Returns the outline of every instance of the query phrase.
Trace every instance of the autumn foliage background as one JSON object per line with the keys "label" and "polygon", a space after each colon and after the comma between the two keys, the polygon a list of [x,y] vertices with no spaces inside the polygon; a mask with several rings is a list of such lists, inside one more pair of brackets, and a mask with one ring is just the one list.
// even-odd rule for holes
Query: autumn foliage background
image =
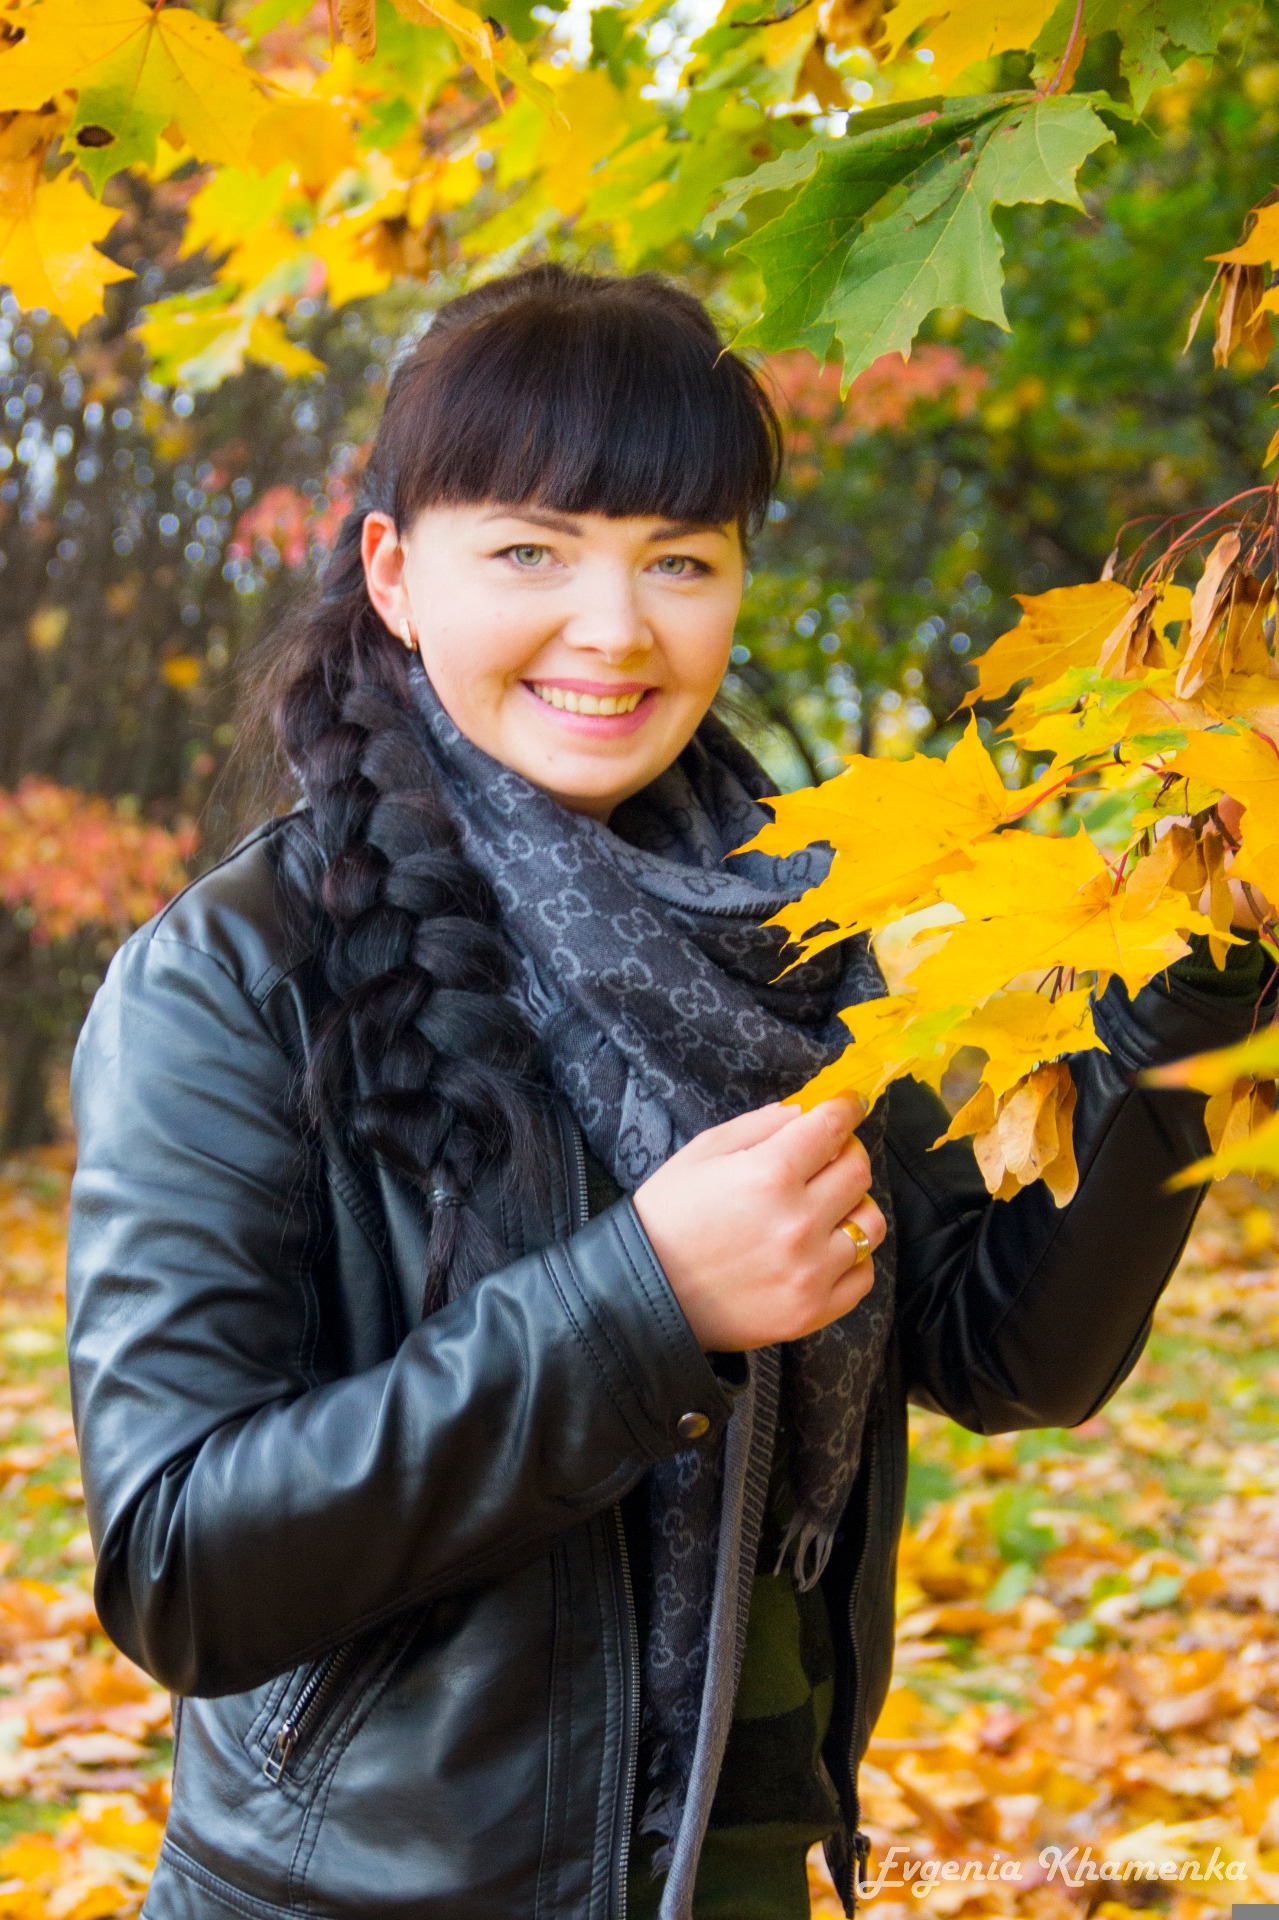
{"label": "autumn foliage background", "polygon": [[[76,333],[46,308],[0,298],[0,1920],[81,1920],[138,1910],[165,1818],[168,1703],[98,1632],[61,1348],[61,1264],[69,1171],[64,1069],[86,1004],[116,943],[253,817],[252,772],[235,763],[237,673],[308,579],[350,500],[393,360],[432,308],[478,269],[550,251],[591,264],[651,264],[686,278],[730,332],[751,319],[752,281],[674,204],[636,240],[607,223],[553,228],[536,194],[605,194],[552,120],[541,172],[476,251],[465,201],[515,163],[440,162],[427,205],[367,178],[349,206],[321,184],[332,150],[228,250],[219,241],[244,208],[198,202],[210,179],[202,157],[151,127],[156,162],[114,174],[92,216],[100,222],[101,306]],[[1238,243],[1249,210],[1279,185],[1279,5],[1233,12],[1210,7],[1221,52],[1158,74],[1136,117],[1118,118],[1079,175],[1083,211],[1061,203],[996,209],[1010,331],[945,304],[926,318],[912,355],[874,358],[842,395],[839,369],[796,347],[772,347],[765,362],[788,427],[788,476],[757,544],[730,679],[746,734],[788,790],[838,773],[847,754],[944,756],[958,741],[979,658],[1021,615],[1015,599],[1096,580],[1121,524],[1210,506],[1259,480],[1276,421],[1262,332],[1218,365],[1208,328],[1182,350],[1217,253]],[[1126,1847],[1177,1861],[1242,1860],[1254,1900],[1279,1898],[1279,1238],[1274,1201],[1235,1178],[1215,1191],[1138,1372],[1109,1410],[1078,1431],[982,1441],[933,1416],[916,1417],[896,1683],[864,1772],[866,1824],[879,1855],[1021,1859],[1020,1882],[881,1892],[881,1919],[991,1911],[1050,1920],[1150,1906],[1199,1920],[1240,1896],[1236,1886],[1067,1887],[1038,1864],[1045,1845]],[[688,148],[725,175],[797,144],[832,106],[882,82],[861,44],[883,8],[823,0],[824,47],[805,42],[778,98],[811,85],[803,113],[691,128]],[[649,9],[550,7],[541,25],[569,46],[583,101],[625,99],[641,125],[640,65],[660,58]],[[255,42],[282,69],[329,36],[327,9],[267,0],[253,11]],[[431,94],[426,145],[440,156],[499,120],[475,79]],[[1123,88],[1124,42],[1106,27],[1089,35],[1074,86]],[[1040,757],[1004,740],[995,763],[1010,792],[1038,777]],[[527,7],[502,1],[507,61],[540,30]],[[1007,53],[987,63],[985,88],[1025,87],[1029,64]],[[377,9],[382,61],[404,57],[403,20]],[[579,121],[579,142],[606,141],[604,113]],[[98,123],[75,109],[91,171]],[[436,20],[430,59],[459,57]],[[815,1910],[837,1911],[814,1865]],[[983,745],[999,706],[976,708]],[[785,65],[784,21],[767,58]]]}

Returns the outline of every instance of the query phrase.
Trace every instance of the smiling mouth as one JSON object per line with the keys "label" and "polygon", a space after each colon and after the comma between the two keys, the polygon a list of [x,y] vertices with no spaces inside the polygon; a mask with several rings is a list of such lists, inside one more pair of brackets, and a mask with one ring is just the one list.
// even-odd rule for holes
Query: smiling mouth
{"label": "smiling mouth", "polygon": [[559,710],[577,714],[605,717],[621,716],[633,713],[652,689],[643,689],[614,696],[585,693],[533,681],[524,683],[539,700]]}

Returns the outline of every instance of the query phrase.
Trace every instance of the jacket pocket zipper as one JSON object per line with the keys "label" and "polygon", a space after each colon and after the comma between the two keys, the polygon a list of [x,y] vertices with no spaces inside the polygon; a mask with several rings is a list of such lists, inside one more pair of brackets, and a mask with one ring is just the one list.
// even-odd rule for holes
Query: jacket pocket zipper
{"label": "jacket pocket zipper", "polygon": [[278,1731],[264,1763],[265,1776],[273,1784],[279,1783],[305,1735],[315,1727],[337,1681],[353,1655],[354,1643],[348,1643],[335,1650],[313,1668]]}

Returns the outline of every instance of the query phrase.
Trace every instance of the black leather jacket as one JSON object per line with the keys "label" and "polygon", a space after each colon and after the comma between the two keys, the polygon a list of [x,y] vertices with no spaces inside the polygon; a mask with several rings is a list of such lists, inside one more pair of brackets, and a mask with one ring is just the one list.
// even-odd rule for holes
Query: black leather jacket
{"label": "black leather jacket", "polygon": [[[558,1179],[489,1215],[511,1259],[459,1302],[421,1322],[425,1219],[413,1191],[389,1173],[303,1141],[292,1098],[323,994],[306,938],[281,931],[274,866],[293,817],[272,824],[194,885],[118,953],[80,1041],[73,1084],[79,1141],[69,1265],[70,1357],[101,1618],[114,1641],[176,1694],[175,1798],[146,1913],[153,1920],[294,1914],[421,1920],[621,1920],[636,1749],[637,1649],[619,1501],[658,1459],[680,1450],[679,1417],[704,1411],[716,1436],[731,1413],[731,1395],[698,1348],[628,1200],[587,1223],[581,1140],[567,1110],[556,1113]],[[1204,1149],[1199,1097],[1134,1091],[1135,1069],[1241,1035],[1250,1016],[1173,980],[1130,1001],[1113,987],[1099,1010],[1110,1051],[1077,1058],[1079,1196],[1060,1213],[1042,1187],[992,1206],[964,1145],[926,1152],[944,1122],[932,1097],[909,1082],[892,1092],[890,1150],[900,1252],[898,1320],[860,1474],[825,1579],[840,1664],[827,1758],[848,1822],[832,1852],[846,1889],[858,1762],[888,1685],[909,1395],[982,1433],[1086,1420],[1133,1366],[1198,1204],[1197,1193],[1163,1194],[1164,1178]]]}

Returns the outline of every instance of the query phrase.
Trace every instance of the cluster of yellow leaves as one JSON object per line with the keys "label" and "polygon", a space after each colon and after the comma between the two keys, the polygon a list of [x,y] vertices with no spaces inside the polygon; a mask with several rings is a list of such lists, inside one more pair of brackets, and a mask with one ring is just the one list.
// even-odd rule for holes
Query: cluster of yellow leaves
{"label": "cluster of yellow leaves", "polygon": [[[239,260],[190,316],[187,339],[164,340],[165,312],[152,319],[171,363],[197,362],[216,342],[219,374],[252,358],[294,375],[319,364],[288,338],[279,315],[290,299],[327,289],[335,305],[387,284],[388,264],[363,244],[369,227],[403,218],[408,199],[416,193],[419,225],[426,200],[457,191],[457,182],[440,183],[451,161],[425,160],[415,140],[387,153],[359,138],[388,92],[386,72],[360,77],[359,61],[373,62],[377,41],[372,0],[343,8],[345,39],[332,58],[252,63],[244,31],[181,7],[125,0],[18,0],[4,8],[0,53],[0,273],[24,305],[47,307],[75,328],[101,309],[103,288],[129,274],[96,249],[119,215],[94,199],[111,174],[132,165],[162,176],[184,161],[209,162],[212,200],[199,210],[187,251],[204,244],[225,255],[257,236],[257,254]],[[470,71],[496,101],[503,81],[546,99],[517,46],[459,0],[402,0],[401,13],[419,39],[410,59],[393,46],[390,61],[426,97],[432,83]]]}
{"label": "cluster of yellow leaves", "polygon": [[[1274,1214],[1240,1181],[1210,1197],[1137,1372],[1104,1413],[1074,1432],[977,1437],[934,1415],[912,1412],[912,1474],[935,1494],[905,1533],[899,1562],[897,1674],[860,1776],[863,1824],[873,1841],[869,1886],[891,1857],[916,1863],[912,1885],[885,1885],[866,1902],[876,1920],[1002,1916],[1009,1920],[1132,1920],[1158,1910],[1173,1920],[1221,1920],[1233,1902],[1275,1902],[1279,1889],[1279,1376],[1273,1364],[1279,1306]],[[1048,1847],[1080,1863],[1168,1863],[1169,1884],[1065,1880],[1042,1859]],[[842,1911],[816,1854],[810,1864],[814,1920],[835,1920]],[[1015,1862],[1015,1878],[977,1880],[972,1868]]]}
{"label": "cluster of yellow leaves", "polygon": [[[1132,995],[1188,951],[1188,935],[1206,933],[1218,967],[1235,941],[1230,878],[1279,901],[1279,665],[1270,654],[1275,585],[1257,528],[1245,519],[1216,538],[1192,592],[1172,577],[1195,543],[1171,551],[1135,588],[1113,579],[1022,598],[1023,619],[979,660],[976,699],[995,700],[1021,688],[1004,725],[1006,764],[1042,757],[1031,785],[1008,785],[973,722],[944,760],[919,754],[903,762],[858,757],[823,787],[781,797],[755,845],[774,854],[825,841],[834,852],[826,878],[777,918],[804,955],[856,933],[869,933],[890,990],[887,998],[845,1013],[854,1044],[803,1091],[807,1102],[848,1090],[871,1102],[904,1073],[938,1088],[962,1048],[980,1048],[987,1058],[980,1085],[945,1137],[971,1134],[989,1191],[1005,1199],[1040,1177],[1063,1205],[1078,1182],[1069,1133],[1073,1098],[1064,1056],[1098,1044],[1088,998],[1117,978]],[[1254,1087],[1209,1115],[1232,1145],[1271,1111],[1273,1093]],[[1237,840],[1216,807],[1224,795],[1243,805]]]}

